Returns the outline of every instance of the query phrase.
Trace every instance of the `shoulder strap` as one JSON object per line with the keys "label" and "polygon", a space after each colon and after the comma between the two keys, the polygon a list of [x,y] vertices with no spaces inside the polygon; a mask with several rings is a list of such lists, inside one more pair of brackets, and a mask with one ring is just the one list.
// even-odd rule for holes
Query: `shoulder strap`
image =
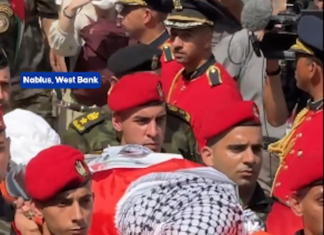
{"label": "shoulder strap", "polygon": [[221,72],[219,68],[217,66],[213,65],[207,69],[206,74],[208,81],[211,87],[217,86],[221,84],[222,84]]}
{"label": "shoulder strap", "polygon": [[99,109],[100,108],[96,109],[83,115],[72,121],[71,126],[74,129],[80,134],[82,135],[83,134],[92,127],[105,120],[107,117],[106,113],[101,110]]}
{"label": "shoulder strap", "polygon": [[168,62],[174,60],[174,56],[172,51],[170,43],[164,43],[161,48],[162,49],[164,58],[164,62]]}
{"label": "shoulder strap", "polygon": [[182,119],[189,123],[190,123],[191,119],[191,117],[189,113],[175,106],[168,104],[167,107],[168,114],[169,113],[173,115],[177,116]]}

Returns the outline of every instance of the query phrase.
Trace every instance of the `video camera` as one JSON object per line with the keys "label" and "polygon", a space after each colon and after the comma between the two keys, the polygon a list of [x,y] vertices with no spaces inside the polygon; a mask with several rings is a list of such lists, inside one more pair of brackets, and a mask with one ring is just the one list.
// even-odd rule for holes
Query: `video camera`
{"label": "video camera", "polygon": [[262,41],[261,42],[251,39],[253,48],[257,55],[261,56],[260,50],[265,58],[273,59],[286,60],[295,60],[295,54],[288,49],[296,42],[297,37],[297,25],[301,17],[305,15],[313,15],[322,19],[323,19],[323,10],[308,10],[309,0],[296,0],[294,1],[289,1],[287,5],[287,9],[277,15],[271,17],[269,22],[265,30],[266,32]]}

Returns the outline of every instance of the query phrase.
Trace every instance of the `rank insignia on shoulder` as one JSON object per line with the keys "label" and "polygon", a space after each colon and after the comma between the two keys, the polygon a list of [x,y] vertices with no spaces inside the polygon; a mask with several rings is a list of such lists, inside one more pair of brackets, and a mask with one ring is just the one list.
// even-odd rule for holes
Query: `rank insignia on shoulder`
{"label": "rank insignia on shoulder", "polygon": [[172,51],[171,46],[169,43],[166,43],[162,45],[162,48],[164,60],[165,62],[169,62],[174,60],[174,56]]}
{"label": "rank insignia on shoulder", "polygon": [[169,104],[167,105],[168,107],[168,111],[186,121],[189,123],[190,123],[191,119],[191,117],[189,113],[175,106]]}
{"label": "rank insignia on shoulder", "polygon": [[88,113],[85,114],[72,121],[72,126],[79,134],[83,134],[84,133],[91,127],[101,122],[107,118],[105,114],[99,111],[101,110],[97,109],[92,112]]}
{"label": "rank insignia on shoulder", "polygon": [[217,86],[221,84],[222,84],[222,82],[221,73],[219,68],[213,65],[208,68],[206,74],[207,72],[208,83],[209,81],[210,86],[215,87],[213,86]]}

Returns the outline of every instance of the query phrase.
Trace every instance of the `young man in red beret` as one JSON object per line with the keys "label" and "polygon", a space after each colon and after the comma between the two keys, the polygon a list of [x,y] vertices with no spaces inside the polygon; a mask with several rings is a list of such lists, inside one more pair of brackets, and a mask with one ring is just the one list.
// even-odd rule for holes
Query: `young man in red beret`
{"label": "young man in red beret", "polygon": [[[42,151],[27,164],[25,175],[25,185],[26,191],[31,199],[31,206],[28,211],[23,208],[18,208],[15,218],[15,229],[16,234],[27,234],[30,232],[34,232],[45,235],[70,235],[74,234],[83,235],[88,235],[92,220],[94,195],[91,188],[91,175],[88,167],[84,161],[84,155],[79,151],[68,146],[60,145],[51,147]],[[37,221],[39,228],[35,227],[35,223],[31,223],[31,221],[26,220],[26,217],[31,220]]]}
{"label": "young man in red beret", "polygon": [[[200,126],[196,123],[196,129],[199,134],[200,144],[200,151],[203,161],[207,166],[211,166],[228,176],[232,180],[239,186],[240,197],[245,209],[249,209],[257,213],[264,219],[270,209],[270,202],[263,192],[262,188],[257,184],[257,180],[262,164],[262,150],[263,146],[261,125],[257,106],[253,102],[236,99],[232,99],[222,105],[218,105],[214,110],[210,110],[202,117]],[[261,221],[259,221],[260,228],[262,228]]]}
{"label": "young man in red beret", "polygon": [[[121,138],[121,146],[129,143],[142,145],[150,149],[155,152],[161,152],[166,126],[166,109],[161,85],[159,76],[152,73],[138,74],[130,74],[125,76],[114,85],[110,92],[108,100],[108,105],[113,112],[112,123],[114,127],[118,132],[122,133]],[[129,99],[125,99],[124,96],[130,93],[134,95]]]}
{"label": "young man in red beret", "polygon": [[323,142],[320,136],[323,136],[323,129],[319,129],[310,143],[306,141],[304,151],[304,155],[296,159],[292,164],[288,172],[291,182],[291,191],[293,192],[290,198],[290,206],[295,214],[303,220],[303,229],[296,231],[295,235],[323,235]]}

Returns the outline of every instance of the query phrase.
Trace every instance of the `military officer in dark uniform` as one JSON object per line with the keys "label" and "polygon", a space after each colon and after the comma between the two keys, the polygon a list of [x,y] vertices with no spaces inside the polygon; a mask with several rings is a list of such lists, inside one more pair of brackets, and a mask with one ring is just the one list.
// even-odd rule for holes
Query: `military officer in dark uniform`
{"label": "military officer in dark uniform", "polygon": [[[203,98],[212,94],[217,95],[218,91],[223,86],[229,86],[239,94],[239,90],[235,81],[225,70],[220,64],[216,62],[211,50],[211,44],[214,22],[222,16],[221,11],[205,1],[181,0],[177,0],[172,2],[174,3],[174,8],[171,13],[167,18],[165,24],[171,28],[171,33],[172,49],[174,60],[166,65],[162,64],[162,75],[163,89],[166,96],[166,101],[170,104],[175,105],[187,111],[193,116],[200,113],[201,101],[198,97]],[[182,64],[183,68],[172,77],[169,72],[171,64]]]}
{"label": "military officer in dark uniform", "polygon": [[150,45],[154,47],[160,47],[169,39],[169,35],[163,24],[163,20],[165,19],[171,8],[163,4],[161,0],[117,0],[116,4],[116,8],[119,13],[118,17],[122,25],[126,30],[129,34],[130,37],[140,42],[140,43]]}
{"label": "military officer in dark uniform", "polygon": [[[308,93],[312,98],[304,109],[299,112],[296,118],[289,134],[279,141],[270,145],[268,149],[272,153],[277,154],[281,163],[277,171],[272,190],[272,196],[276,201],[268,218],[267,223],[268,231],[273,234],[280,235],[292,234],[296,231],[302,228],[302,222],[301,217],[296,216],[291,210],[287,204],[291,190],[291,179],[288,174],[293,162],[300,157],[312,157],[310,156],[305,156],[302,147],[305,141],[315,138],[313,135],[323,129],[323,20],[313,16],[305,16],[300,19],[297,28],[298,38],[296,44],[292,46],[291,50],[295,52],[297,60],[296,65],[296,80],[298,88]],[[323,135],[317,137],[323,141]],[[312,145],[311,141],[309,144]]]}
{"label": "military officer in dark uniform", "polygon": [[[94,109],[81,116],[70,124],[69,128],[66,133],[62,138],[63,143],[71,145],[85,153],[100,151],[109,145],[120,145],[122,135],[121,131],[114,128],[112,120],[112,113],[107,105],[102,107]],[[116,78],[115,81],[121,80],[126,76],[133,76],[134,82],[139,76],[148,76],[153,73],[155,78],[158,77],[159,71],[161,65],[159,58],[161,55],[161,50],[142,44],[138,44],[121,49],[110,57],[108,64],[109,69],[113,72]],[[163,144],[163,149],[165,152],[178,153],[191,160],[199,161],[199,157],[196,150],[196,141],[190,126],[190,115],[185,111],[171,105],[165,107],[162,101],[164,111],[166,107],[166,128]],[[127,100],[132,101],[137,95],[146,96],[145,84],[141,84],[142,90],[135,90],[128,93],[124,93],[120,101]],[[156,150],[161,152],[161,149]]]}

